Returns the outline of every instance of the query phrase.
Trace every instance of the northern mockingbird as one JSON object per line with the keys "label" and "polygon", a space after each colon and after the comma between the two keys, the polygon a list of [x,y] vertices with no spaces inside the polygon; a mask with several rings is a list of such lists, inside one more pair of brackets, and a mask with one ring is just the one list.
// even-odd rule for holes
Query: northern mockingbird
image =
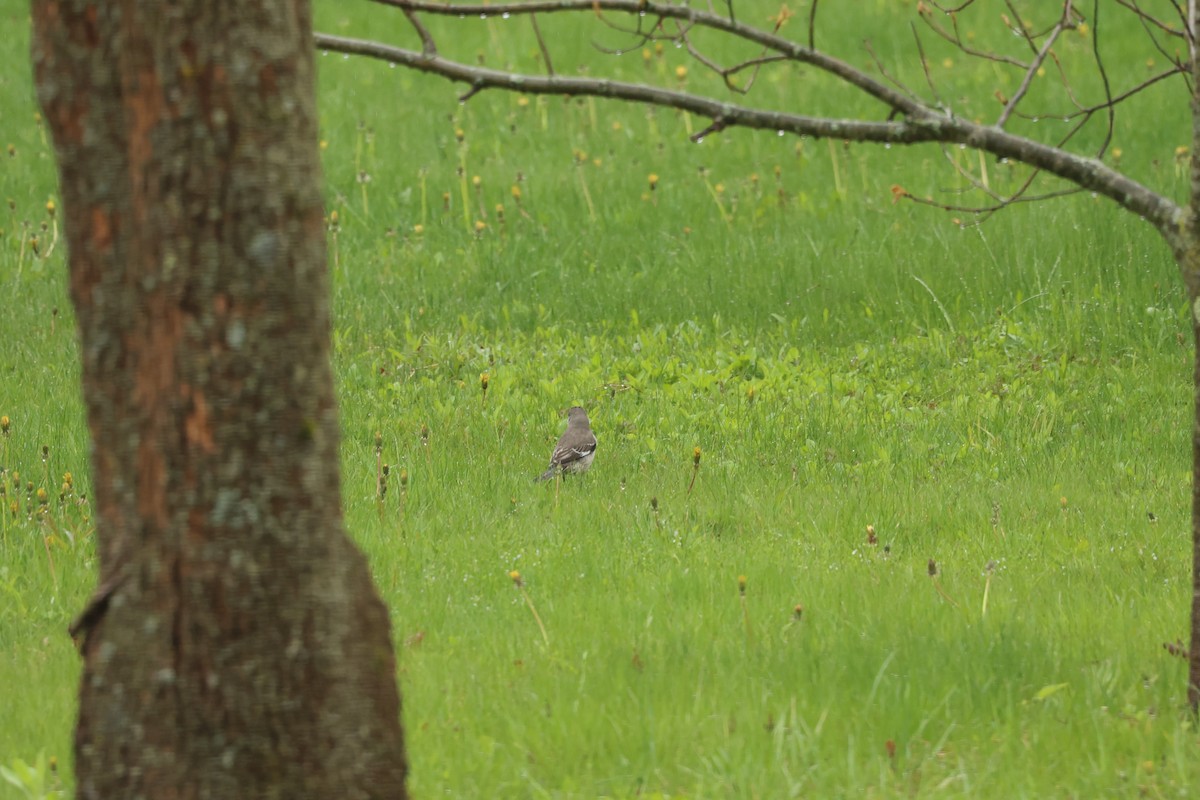
{"label": "northern mockingbird", "polygon": [[548,469],[536,480],[543,481],[551,479],[559,472],[583,473],[588,469],[593,461],[597,440],[591,429],[586,411],[582,407],[576,406],[569,409],[567,428],[559,440],[551,456]]}

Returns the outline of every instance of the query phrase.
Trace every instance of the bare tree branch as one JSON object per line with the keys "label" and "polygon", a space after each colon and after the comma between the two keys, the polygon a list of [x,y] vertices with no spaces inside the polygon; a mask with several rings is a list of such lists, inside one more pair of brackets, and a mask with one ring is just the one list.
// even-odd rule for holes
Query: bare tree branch
{"label": "bare tree branch", "polygon": [[[937,141],[933,124],[920,125],[890,122],[812,117],[779,111],[749,108],[690,93],[641,84],[594,78],[516,74],[449,60],[441,56],[426,57],[423,53],[370,41],[317,33],[314,41],[320,49],[375,58],[466,83],[472,87],[472,95],[484,89],[495,88],[526,93],[572,96],[593,96],[674,108],[725,121],[727,125],[790,132],[818,137],[897,144]],[[934,114],[914,105],[906,98],[901,98],[906,106],[923,111],[922,117]]]}
{"label": "bare tree branch", "polygon": [[[748,93],[757,75],[758,68],[765,64],[789,60],[783,55],[763,56],[748,60],[727,68],[720,65],[702,53],[689,38],[685,38],[685,44],[689,53],[695,60],[721,77],[727,88],[736,93],[744,95]],[[732,76],[740,71],[755,67],[755,71],[745,86],[740,86],[733,81]]]}
{"label": "bare tree branch", "polygon": [[[1026,62],[1004,54],[980,50],[969,45],[961,34],[956,12],[974,3],[970,1],[954,9],[943,9],[935,3],[929,4],[923,1],[918,4],[918,12],[926,26],[968,56],[1020,68],[1023,74],[1020,86],[1011,98],[998,91],[995,96],[1005,107],[997,123],[1002,126],[1013,116],[1032,121],[1043,118],[1060,119],[1068,122],[1082,117],[1086,122],[1103,110],[1107,119],[1106,142],[1097,152],[1106,152],[1115,122],[1115,107],[1165,78],[1178,74],[1183,76],[1190,97],[1189,67],[1163,48],[1152,33],[1156,29],[1170,31],[1177,35],[1183,34],[1163,20],[1153,16],[1140,7],[1137,0],[1118,0],[1119,4],[1136,15],[1152,44],[1173,66],[1156,74],[1117,94],[1113,93],[1099,47],[1098,3],[1093,9],[1093,20],[1095,32],[1091,38],[1094,63],[1104,87],[1105,99],[1098,103],[1085,104],[1078,98],[1063,64],[1053,50],[1053,45],[1063,31],[1077,28],[1084,19],[1071,0],[1065,0],[1058,22],[1044,36],[1035,34],[1021,34],[1027,42],[1042,39],[1034,59]],[[1061,84],[1074,110],[1066,112],[1042,110],[1036,112],[1022,111],[1019,104],[1027,95],[1033,81],[1047,58],[1053,62]],[[930,5],[943,11],[951,18],[952,32],[945,29],[934,19]],[[1005,24],[1014,28],[1012,20],[1004,17]],[[1070,140],[1069,136],[1059,142],[1060,147]],[[1024,27],[1026,22],[1019,20],[1018,24]]]}
{"label": "bare tree branch", "polygon": [[[1159,29],[1169,36],[1181,38],[1186,40],[1187,36],[1186,31],[1174,27],[1144,10],[1136,0],[1114,0],[1117,4],[1124,7],[1137,15],[1142,23]],[[1175,10],[1179,10],[1177,4]],[[1182,20],[1186,23],[1186,19]]]}
{"label": "bare tree branch", "polygon": [[921,113],[921,107],[846,62],[773,33],[687,6],[636,0],[533,0],[516,3],[495,3],[486,6],[460,3],[436,3],[425,0],[371,0],[379,4],[428,14],[455,17],[462,15],[514,15],[536,13],[553,13],[617,11],[638,17],[645,15],[680,21],[727,33],[743,40],[760,45],[786,56],[791,60],[810,65],[850,84],[889,107],[905,113]]}
{"label": "bare tree branch", "polygon": [[1017,59],[1007,55],[982,51],[971,47],[964,41],[958,29],[958,24],[956,12],[968,6],[974,0],[970,0],[958,8],[951,10],[938,9],[950,17],[953,28],[953,35],[935,22],[927,7],[919,6],[918,11],[921,18],[930,29],[964,53],[976,58],[1008,64],[1021,68],[1025,68],[1025,63]]}
{"label": "bare tree branch", "polygon": [[1018,36],[1026,43],[1032,53],[1036,55],[1039,49],[1034,37],[1029,30],[1029,26],[1021,16],[1019,11],[1014,7],[1012,0],[1004,0],[1005,4],[1009,11],[1013,15],[1012,19],[1003,14],[1001,16],[1006,25]]}
{"label": "bare tree branch", "polygon": [[937,3],[932,0],[930,0],[930,5],[942,12],[948,15],[952,15],[964,10],[974,3],[976,0],[966,0],[958,6],[951,8],[946,8]]}
{"label": "bare tree branch", "polygon": [[1196,45],[1197,41],[1196,10],[1196,0],[1188,0],[1186,16],[1177,2],[1173,2],[1184,26],[1186,36],[1189,46],[1189,59],[1194,65],[1197,61]]}
{"label": "bare tree branch", "polygon": [[422,43],[422,50],[423,54],[431,57],[437,54],[437,50],[436,45],[431,35],[421,22],[415,12],[404,8],[404,14],[416,31]]}
{"label": "bare tree branch", "polygon": [[545,62],[547,74],[553,76],[554,72],[551,55],[545,41],[537,22],[537,18],[536,14],[530,14],[530,21],[541,53]]}
{"label": "bare tree branch", "polygon": [[[1040,174],[1038,170],[1031,170],[1016,190],[1008,193],[997,192],[985,181],[963,166],[948,145],[943,144],[940,149],[947,163],[956,173],[970,184],[971,189],[989,197],[993,202],[986,205],[963,205],[946,203],[932,198],[922,198],[911,194],[899,187],[893,187],[893,193],[897,198],[901,197],[920,204],[938,208],[946,211],[971,214],[973,217],[972,224],[981,224],[993,214],[1013,204],[1033,202],[1061,197],[1080,192],[1079,187],[1074,186],[1059,190],[1030,195],[1029,192]],[[945,192],[953,193],[950,189]]]}
{"label": "bare tree branch", "polygon": [[1104,88],[1105,98],[1104,108],[1107,113],[1107,123],[1103,142],[1097,150],[1096,157],[1101,158],[1110,144],[1115,126],[1115,110],[1110,82],[1100,53],[1099,36],[1100,32],[1099,17],[1099,0],[1093,0],[1093,24],[1092,39],[1094,60]]}
{"label": "bare tree branch", "polygon": [[903,92],[915,102],[921,103],[919,96],[895,76],[891,74],[886,66],[878,56],[869,40],[865,40],[863,43],[864,48],[873,61],[876,68],[883,77],[899,90]]}
{"label": "bare tree branch", "polygon": [[[494,5],[436,4],[420,0],[374,0],[380,3],[414,12],[448,15],[513,14],[613,11],[674,21],[682,38],[695,26],[715,29],[760,46],[789,60],[806,64],[882,103],[888,119],[858,119],[811,116],[736,104],[675,89],[596,78],[516,74],[468,64],[371,41],[317,34],[316,43],[319,48],[377,58],[468,84],[464,100],[490,87],[531,94],[599,97],[678,109],[709,118],[712,122],[695,139],[733,127],[771,130],[815,137],[900,145],[939,142],[966,146],[1021,163],[1106,196],[1153,223],[1177,253],[1181,247],[1180,224],[1185,212],[1175,203],[1097,160],[1000,129],[962,119],[885,84],[846,62],[749,25],[689,7],[638,0],[542,0]],[[1091,116],[1085,114],[1067,137],[1072,136]],[[1070,24],[1066,13],[1050,32]],[[1110,107],[1117,99],[1108,96],[1101,109]],[[720,71],[745,69],[750,62]]]}
{"label": "bare tree branch", "polygon": [[942,101],[933,78],[929,69],[929,62],[915,25],[909,25],[913,34],[924,76],[937,108],[942,111],[947,111],[948,107]]}
{"label": "bare tree branch", "polygon": [[904,198],[918,204],[938,208],[945,211],[970,214],[974,217],[972,224],[980,224],[992,215],[1011,205],[1018,204],[1036,202],[1072,195],[1081,191],[1080,187],[1070,187],[1062,190],[1043,193],[1031,196],[1024,195],[1023,191],[1028,188],[1028,184],[1037,176],[1033,174],[1024,186],[1021,194],[1017,194],[1010,197],[1004,198],[989,206],[976,206],[958,205],[940,202],[931,198],[922,198],[905,193]]}
{"label": "bare tree branch", "polygon": [[[1188,70],[1183,61],[1179,58],[1177,53],[1169,51],[1163,44],[1159,42],[1152,29],[1150,24],[1143,17],[1139,17],[1139,21],[1146,32],[1148,39],[1159,53],[1161,55],[1176,68],[1176,71],[1183,74],[1186,82],[1188,78]],[[1189,97],[1191,88],[1189,83],[1188,89]]]}
{"label": "bare tree branch", "polygon": [[1180,68],[1173,67],[1155,74],[1123,92],[1108,99],[1104,102],[1088,106],[1081,106],[1077,104],[1076,110],[1062,115],[1043,115],[1057,117],[1061,116],[1063,120],[1070,120],[1080,116],[1091,116],[1110,107],[1114,108],[1122,103],[1163,80],[1181,74]]}
{"label": "bare tree branch", "polygon": [[1073,27],[1071,1],[1065,2],[1063,14],[1059,21],[1052,29],[1033,59],[1026,68],[1024,77],[1018,89],[1006,104],[996,123],[996,127],[1003,127],[1018,104],[1027,92],[1031,83],[1037,72],[1041,67],[1061,32],[1069,27]]}

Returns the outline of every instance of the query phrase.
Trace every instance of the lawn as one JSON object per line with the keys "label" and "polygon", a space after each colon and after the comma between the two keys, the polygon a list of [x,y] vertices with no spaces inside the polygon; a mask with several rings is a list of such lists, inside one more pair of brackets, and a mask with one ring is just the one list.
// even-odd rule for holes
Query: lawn
{"label": "lawn", "polygon": [[[733,130],[689,143],[707,121],[625,105],[484,93],[460,105],[461,88],[374,62],[321,55],[320,83],[346,527],[366,552],[393,619],[414,797],[902,797],[1193,796],[1200,788],[1200,734],[1185,708],[1186,663],[1166,646],[1186,637],[1190,584],[1191,343],[1186,302],[1171,254],[1148,225],[1088,194],[1007,209],[978,226],[961,214],[893,200],[892,186],[953,199],[962,184],[936,147],[899,151]],[[68,788],[79,662],[65,629],[95,582],[95,544],[74,324],[67,293],[52,158],[29,84],[26,5],[3,0],[0,136],[0,402],[4,503],[0,535],[0,765],[53,757]],[[1188,144],[1188,108],[1178,85],[1136,107],[1114,138],[1122,169],[1178,198],[1187,188],[1177,149]],[[600,443],[593,469],[584,477],[537,484],[570,405],[586,405]],[[512,20],[466,20],[455,49],[496,66],[532,64],[538,48]],[[379,5],[317,2],[321,29],[412,44],[401,18]],[[670,46],[615,60],[623,75],[716,90],[698,65]],[[870,0],[869,33],[880,58],[911,57],[911,4]],[[931,73],[976,98],[965,113],[993,114],[995,69],[936,52]],[[798,69],[762,77],[763,103],[838,107]],[[610,60],[589,48],[597,31],[547,19],[548,37],[596,72]],[[830,11],[821,45],[863,64],[862,29]],[[965,152],[949,156],[988,170],[997,187],[1016,186],[1020,171]],[[1113,53],[1139,59],[1139,29],[1113,29]],[[381,463],[389,466],[384,497],[377,490]]]}

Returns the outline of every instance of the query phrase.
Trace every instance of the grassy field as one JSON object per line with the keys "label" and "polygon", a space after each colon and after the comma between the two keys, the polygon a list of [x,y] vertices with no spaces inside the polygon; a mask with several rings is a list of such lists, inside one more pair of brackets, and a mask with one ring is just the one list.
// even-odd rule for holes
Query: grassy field
{"label": "grassy field", "polygon": [[[328,54],[320,64],[347,528],[368,554],[393,616],[415,797],[1188,797],[1200,790],[1200,734],[1184,709],[1186,663],[1165,648],[1188,630],[1191,348],[1181,283],[1166,248],[1147,225],[1088,195],[1007,210],[981,226],[961,226],[952,214],[891,199],[895,183],[919,195],[961,188],[937,148],[894,151],[736,131],[688,143],[707,121],[616,104],[484,94],[460,106],[458,87],[382,65]],[[77,659],[65,630],[95,580],[87,453],[63,248],[45,203],[56,197],[53,163],[29,88],[25,4],[2,0],[0,123],[0,402],[4,505],[0,554],[0,764],[56,757],[60,782],[69,787]],[[1178,198],[1186,188],[1176,149],[1187,144],[1187,103],[1178,85],[1136,107],[1113,141],[1128,172]],[[867,21],[829,18],[818,42],[863,65],[866,34],[882,59],[908,54],[897,74],[913,77],[909,4],[868,0]],[[580,480],[534,484],[562,427],[561,408],[586,405],[601,443],[593,470]],[[454,47],[463,58],[530,67],[538,49],[513,20],[470,21]],[[992,114],[999,74],[930,47],[932,72],[969,113]],[[401,18],[371,4],[317,3],[321,29],[412,44]],[[616,60],[619,73],[712,89],[696,65],[672,48]],[[764,104],[849,108],[799,70],[784,70],[760,84]],[[547,19],[548,37],[599,71],[590,41],[615,35]],[[1015,185],[1019,172],[963,152],[1000,187]],[[384,502],[376,500],[376,432],[390,473]],[[1133,26],[1111,51],[1144,63]]]}

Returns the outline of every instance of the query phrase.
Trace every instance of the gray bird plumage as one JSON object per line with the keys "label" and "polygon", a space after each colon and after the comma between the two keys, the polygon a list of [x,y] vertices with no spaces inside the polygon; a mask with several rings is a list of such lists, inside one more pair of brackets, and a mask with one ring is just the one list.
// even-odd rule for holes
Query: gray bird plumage
{"label": "gray bird plumage", "polygon": [[591,429],[589,419],[583,407],[576,406],[569,409],[567,428],[560,438],[551,456],[548,469],[536,480],[543,481],[551,479],[559,472],[582,473],[588,470],[593,460],[597,444],[597,440]]}

